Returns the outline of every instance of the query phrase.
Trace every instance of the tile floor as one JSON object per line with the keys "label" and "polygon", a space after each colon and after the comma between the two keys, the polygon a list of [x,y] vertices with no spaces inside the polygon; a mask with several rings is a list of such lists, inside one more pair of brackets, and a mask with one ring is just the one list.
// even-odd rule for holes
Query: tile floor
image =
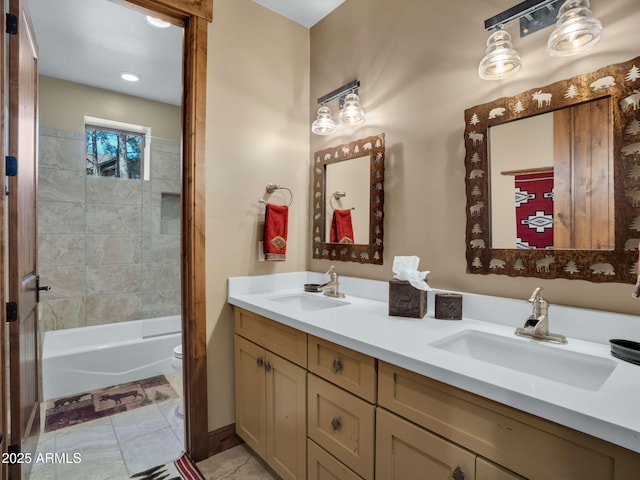
{"label": "tile floor", "polygon": [[179,457],[184,445],[183,420],[174,414],[180,399],[173,399],[160,403],[147,406],[47,433],[41,434],[35,458],[38,458],[38,453],[79,453],[81,461],[77,463],[33,463],[30,480],[113,480],[128,479],[131,474],[165,463]]}
{"label": "tile floor", "polygon": [[232,448],[196,464],[207,480],[276,480],[276,477],[266,470],[260,461],[256,459],[244,444]]}
{"label": "tile floor", "polygon": [[[181,399],[170,399],[165,401],[84,423],[41,434],[35,457],[40,453],[68,453],[70,461],[77,452],[81,461],[77,463],[33,463],[29,480],[127,480],[133,474],[174,460],[180,456],[184,443],[184,427],[182,418],[174,413]],[[198,463],[198,467],[208,480],[277,480],[244,445],[240,445]],[[181,392],[180,380],[167,376],[176,391]],[[44,410],[40,416],[44,424]]]}
{"label": "tile floor", "polygon": [[[174,413],[181,399],[170,399],[165,401],[84,423],[41,434],[34,458],[40,458],[37,453],[70,453],[69,458],[73,460],[73,454],[78,453],[81,460],[77,463],[33,463],[29,480],[119,480],[129,479],[131,474],[171,461],[179,457],[183,449],[184,441],[184,432],[183,419]],[[180,385],[167,375],[176,390],[181,391]],[[40,416],[44,423],[44,410]]]}

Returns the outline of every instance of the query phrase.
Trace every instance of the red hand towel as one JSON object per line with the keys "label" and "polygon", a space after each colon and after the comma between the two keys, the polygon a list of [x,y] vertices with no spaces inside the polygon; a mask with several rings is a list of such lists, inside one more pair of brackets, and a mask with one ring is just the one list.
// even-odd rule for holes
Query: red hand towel
{"label": "red hand towel", "polygon": [[354,242],[354,238],[351,215],[351,210],[334,210],[330,232],[330,243],[353,244]]}
{"label": "red hand towel", "polygon": [[285,261],[286,257],[286,251],[288,224],[288,206],[284,205],[277,205],[267,204],[265,214],[264,236],[263,247],[266,261]]}

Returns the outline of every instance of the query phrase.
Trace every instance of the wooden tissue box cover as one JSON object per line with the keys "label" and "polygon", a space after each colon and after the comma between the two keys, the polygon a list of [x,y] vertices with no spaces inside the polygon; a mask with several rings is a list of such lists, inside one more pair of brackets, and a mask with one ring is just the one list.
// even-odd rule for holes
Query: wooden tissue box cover
{"label": "wooden tissue box cover", "polygon": [[388,311],[390,316],[397,316],[417,318],[422,318],[427,312],[427,291],[418,290],[407,281],[402,281],[393,279],[389,281],[389,307]]}
{"label": "wooden tissue box cover", "polygon": [[451,294],[435,293],[435,319],[462,320],[462,295],[458,294]]}

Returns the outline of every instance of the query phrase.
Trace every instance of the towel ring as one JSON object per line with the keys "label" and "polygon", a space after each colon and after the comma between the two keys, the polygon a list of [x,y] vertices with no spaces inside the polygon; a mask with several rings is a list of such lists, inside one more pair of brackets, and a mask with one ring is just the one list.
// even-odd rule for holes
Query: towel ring
{"label": "towel ring", "polygon": [[[338,209],[333,203],[334,200],[338,201],[340,199],[346,196],[346,192],[340,192],[336,191],[331,195],[330,200],[330,205],[333,210],[337,210]],[[355,210],[355,207],[351,207],[350,210]]]}
{"label": "towel ring", "polygon": [[[293,201],[293,195],[291,189],[285,186],[278,185],[276,184],[270,183],[266,185],[265,189],[268,194],[271,194],[280,189],[286,190],[288,191],[290,196],[290,200],[287,206],[290,207]],[[259,202],[266,205],[268,203],[265,199],[260,199]]]}

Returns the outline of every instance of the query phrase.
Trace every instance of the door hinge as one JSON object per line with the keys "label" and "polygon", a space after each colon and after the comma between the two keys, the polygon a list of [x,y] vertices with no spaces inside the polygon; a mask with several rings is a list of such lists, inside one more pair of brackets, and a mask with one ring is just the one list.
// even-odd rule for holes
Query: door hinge
{"label": "door hinge", "polygon": [[18,32],[18,20],[17,16],[9,13],[7,13],[6,16],[6,26],[5,24],[6,32],[7,34],[16,35]]}
{"label": "door hinge", "polygon": [[6,156],[5,159],[5,175],[8,176],[17,176],[18,166],[17,158],[14,156]]}
{"label": "door hinge", "polygon": [[16,321],[18,318],[18,307],[16,302],[7,302],[6,305],[6,321],[7,323]]}
{"label": "door hinge", "polygon": [[20,449],[19,445],[15,444],[14,444],[7,446],[7,453],[12,454],[18,454],[20,453]]}

